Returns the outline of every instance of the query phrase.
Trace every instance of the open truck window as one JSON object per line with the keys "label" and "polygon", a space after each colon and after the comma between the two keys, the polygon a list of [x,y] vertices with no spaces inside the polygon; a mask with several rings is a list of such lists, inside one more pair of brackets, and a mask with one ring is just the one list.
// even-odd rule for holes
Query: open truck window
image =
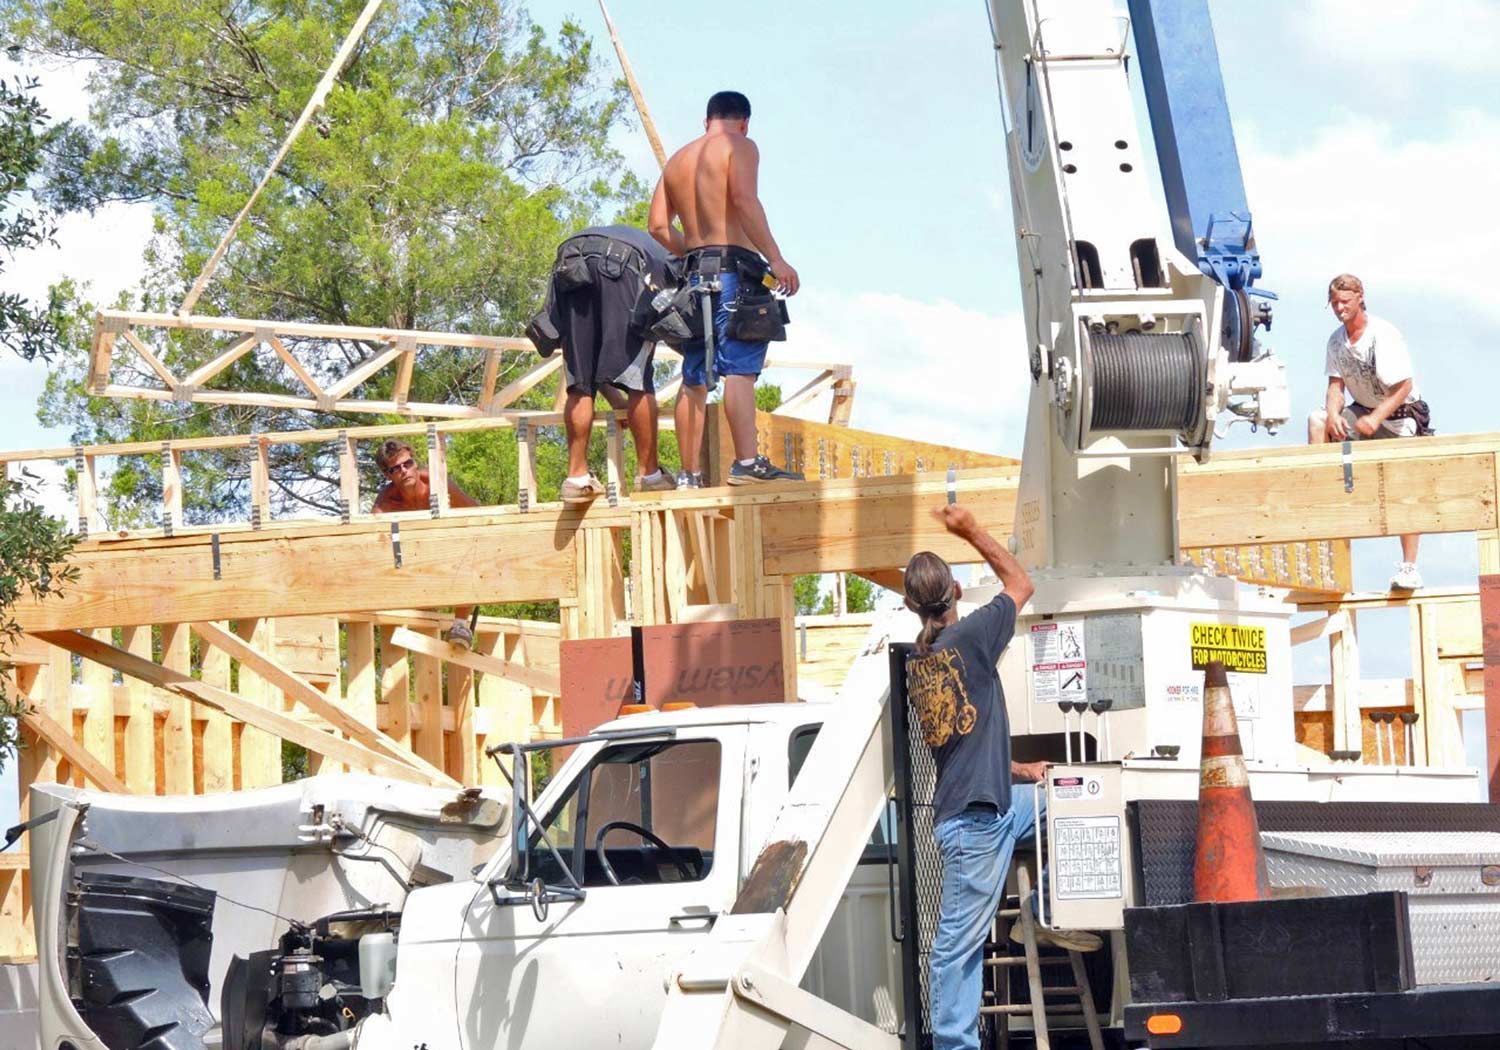
{"label": "open truck window", "polygon": [[[861,856],[860,864],[889,863],[892,858],[892,848],[895,841],[896,817],[895,803],[893,799],[885,808]],[[801,727],[793,731],[789,738],[788,771],[789,787],[796,782],[797,777],[803,768],[813,744],[821,728],[820,723]]]}
{"label": "open truck window", "polygon": [[[713,863],[722,751],[716,740],[619,744],[602,751],[545,819],[546,834],[577,881],[585,888],[698,881],[706,877]],[[530,871],[552,885],[568,881],[540,834],[533,832],[529,841]]]}

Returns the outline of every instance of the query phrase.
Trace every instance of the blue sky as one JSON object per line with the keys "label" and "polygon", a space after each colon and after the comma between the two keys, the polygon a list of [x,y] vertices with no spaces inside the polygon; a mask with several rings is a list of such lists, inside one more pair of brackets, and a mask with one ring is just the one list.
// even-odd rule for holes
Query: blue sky
{"label": "blue sky", "polygon": [[[1019,297],[997,91],[984,5],[979,1],[773,3],[745,9],[616,1],[612,12],[668,150],[698,133],[707,94],[724,87],[745,91],[756,108],[750,131],[762,150],[761,191],[773,229],[805,288],[793,302],[789,356],[850,361],[859,382],[854,425],[1018,456],[1025,406]],[[1492,352],[1500,305],[1489,280],[1500,221],[1500,65],[1492,57],[1500,26],[1498,0],[1263,1],[1256,4],[1211,0],[1225,82],[1265,269],[1262,285],[1281,294],[1270,342],[1287,359],[1298,413],[1322,401],[1322,346],[1335,323],[1324,302],[1326,280],[1344,269],[1363,275],[1372,309],[1405,330],[1421,386],[1443,433],[1496,429],[1489,392],[1500,378],[1500,356]],[[63,271],[90,278],[105,296],[131,281],[150,219],[142,209],[120,208],[65,224],[62,246],[6,267],[6,283],[34,293]],[[0,359],[0,447],[21,448],[66,441],[34,422],[43,368]],[[1428,539],[1422,565],[1431,585],[1472,583],[1477,564],[1472,536]],[[546,27],[573,16],[612,62],[602,18],[592,0],[539,0],[529,10]],[[1394,539],[1356,544],[1357,586],[1382,587],[1396,555]],[[1405,632],[1391,626],[1387,644],[1365,644],[1364,670],[1374,677],[1406,674]],[[43,69],[48,100],[60,115],[78,115],[83,103],[78,74]],[[620,134],[617,145],[643,178],[654,179],[655,165],[642,134]],[[1296,423],[1274,439],[1237,430],[1229,446],[1301,441]]]}

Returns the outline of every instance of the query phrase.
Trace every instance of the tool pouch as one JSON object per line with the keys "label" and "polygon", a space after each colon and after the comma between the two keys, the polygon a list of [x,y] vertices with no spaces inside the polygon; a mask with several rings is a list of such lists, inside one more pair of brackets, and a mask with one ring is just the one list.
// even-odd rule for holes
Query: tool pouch
{"label": "tool pouch", "polygon": [[575,246],[565,244],[555,264],[552,277],[554,286],[558,293],[563,294],[575,291],[592,283],[593,279],[582,252]]}
{"label": "tool pouch", "polygon": [[531,341],[542,358],[548,358],[562,346],[560,334],[550,318],[548,310],[543,310],[532,318],[525,328],[525,333]]}
{"label": "tool pouch", "polygon": [[625,254],[628,249],[612,240],[606,248],[598,264],[598,272],[603,276],[611,280],[617,280],[623,275],[625,268]]}
{"label": "tool pouch", "polygon": [[678,347],[696,337],[699,320],[699,298],[696,288],[685,284],[671,291],[659,307],[654,304],[660,300],[660,293],[651,306],[652,319],[644,330],[647,337],[674,347]]}
{"label": "tool pouch", "polygon": [[785,341],[787,317],[784,301],[778,299],[761,285],[742,284],[738,290],[725,332],[728,338],[754,343],[774,341]]}

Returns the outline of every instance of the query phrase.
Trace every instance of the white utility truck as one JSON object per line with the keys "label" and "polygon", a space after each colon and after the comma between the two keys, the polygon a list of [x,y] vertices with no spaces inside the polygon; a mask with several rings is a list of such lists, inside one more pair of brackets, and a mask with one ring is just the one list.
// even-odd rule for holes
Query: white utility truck
{"label": "white utility truck", "polygon": [[[1297,745],[1292,720],[1288,605],[1179,561],[1177,457],[1207,457],[1222,419],[1275,428],[1291,415],[1283,366],[1252,337],[1270,313],[1253,283],[1260,271],[1204,0],[1130,0],[1127,15],[1103,0],[990,0],[1029,346],[1031,394],[1014,547],[1038,584],[1001,666],[1017,758],[1049,760],[1047,826],[1039,830],[1048,888],[1042,922],[1108,932],[1095,991],[1111,1033],[1165,1047],[1424,1038],[1431,1045],[1494,1030],[1500,974],[1500,828],[1472,770],[1338,764]],[[447,795],[341,777],[222,799],[129,799],[53,787],[35,789],[32,848],[42,1050],[555,1050],[560,1046],[742,1050],[812,1047],[922,1048],[926,1026],[921,971],[933,908],[930,773],[904,727],[903,643],[916,633],[913,619],[895,614],[873,632],[837,702],[632,715],[567,745],[568,759],[534,799],[524,776],[509,799]],[[1131,949],[1141,916],[1184,905],[1183,844],[1190,864],[1204,651],[1236,652],[1232,680],[1275,882],[1347,893],[1397,889],[1396,948],[1415,943],[1390,983],[1292,998],[1170,977],[1174,940],[1227,967],[1223,951],[1189,936],[1160,939],[1152,962]],[[1161,230],[1127,74],[1133,36],[1172,228]],[[1283,960],[1301,960],[1321,930],[1282,922]],[[524,772],[534,744],[510,749]]]}

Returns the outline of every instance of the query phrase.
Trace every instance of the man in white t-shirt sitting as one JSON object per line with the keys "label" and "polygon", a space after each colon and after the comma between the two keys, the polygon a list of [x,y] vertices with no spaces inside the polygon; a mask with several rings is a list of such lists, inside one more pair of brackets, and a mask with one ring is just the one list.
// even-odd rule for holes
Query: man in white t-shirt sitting
{"label": "man in white t-shirt sitting", "polygon": [[[1340,274],[1329,283],[1329,305],[1342,324],[1331,333],[1326,348],[1326,373],[1328,380],[1325,408],[1310,414],[1308,434],[1310,443],[1420,436],[1432,433],[1428,408],[1416,389],[1412,364],[1404,338],[1393,324],[1366,312],[1362,282],[1352,274]],[[1392,589],[1413,590],[1423,586],[1416,564],[1419,535],[1401,535],[1402,560],[1390,583]],[[1346,405],[1346,391],[1352,400]]]}

